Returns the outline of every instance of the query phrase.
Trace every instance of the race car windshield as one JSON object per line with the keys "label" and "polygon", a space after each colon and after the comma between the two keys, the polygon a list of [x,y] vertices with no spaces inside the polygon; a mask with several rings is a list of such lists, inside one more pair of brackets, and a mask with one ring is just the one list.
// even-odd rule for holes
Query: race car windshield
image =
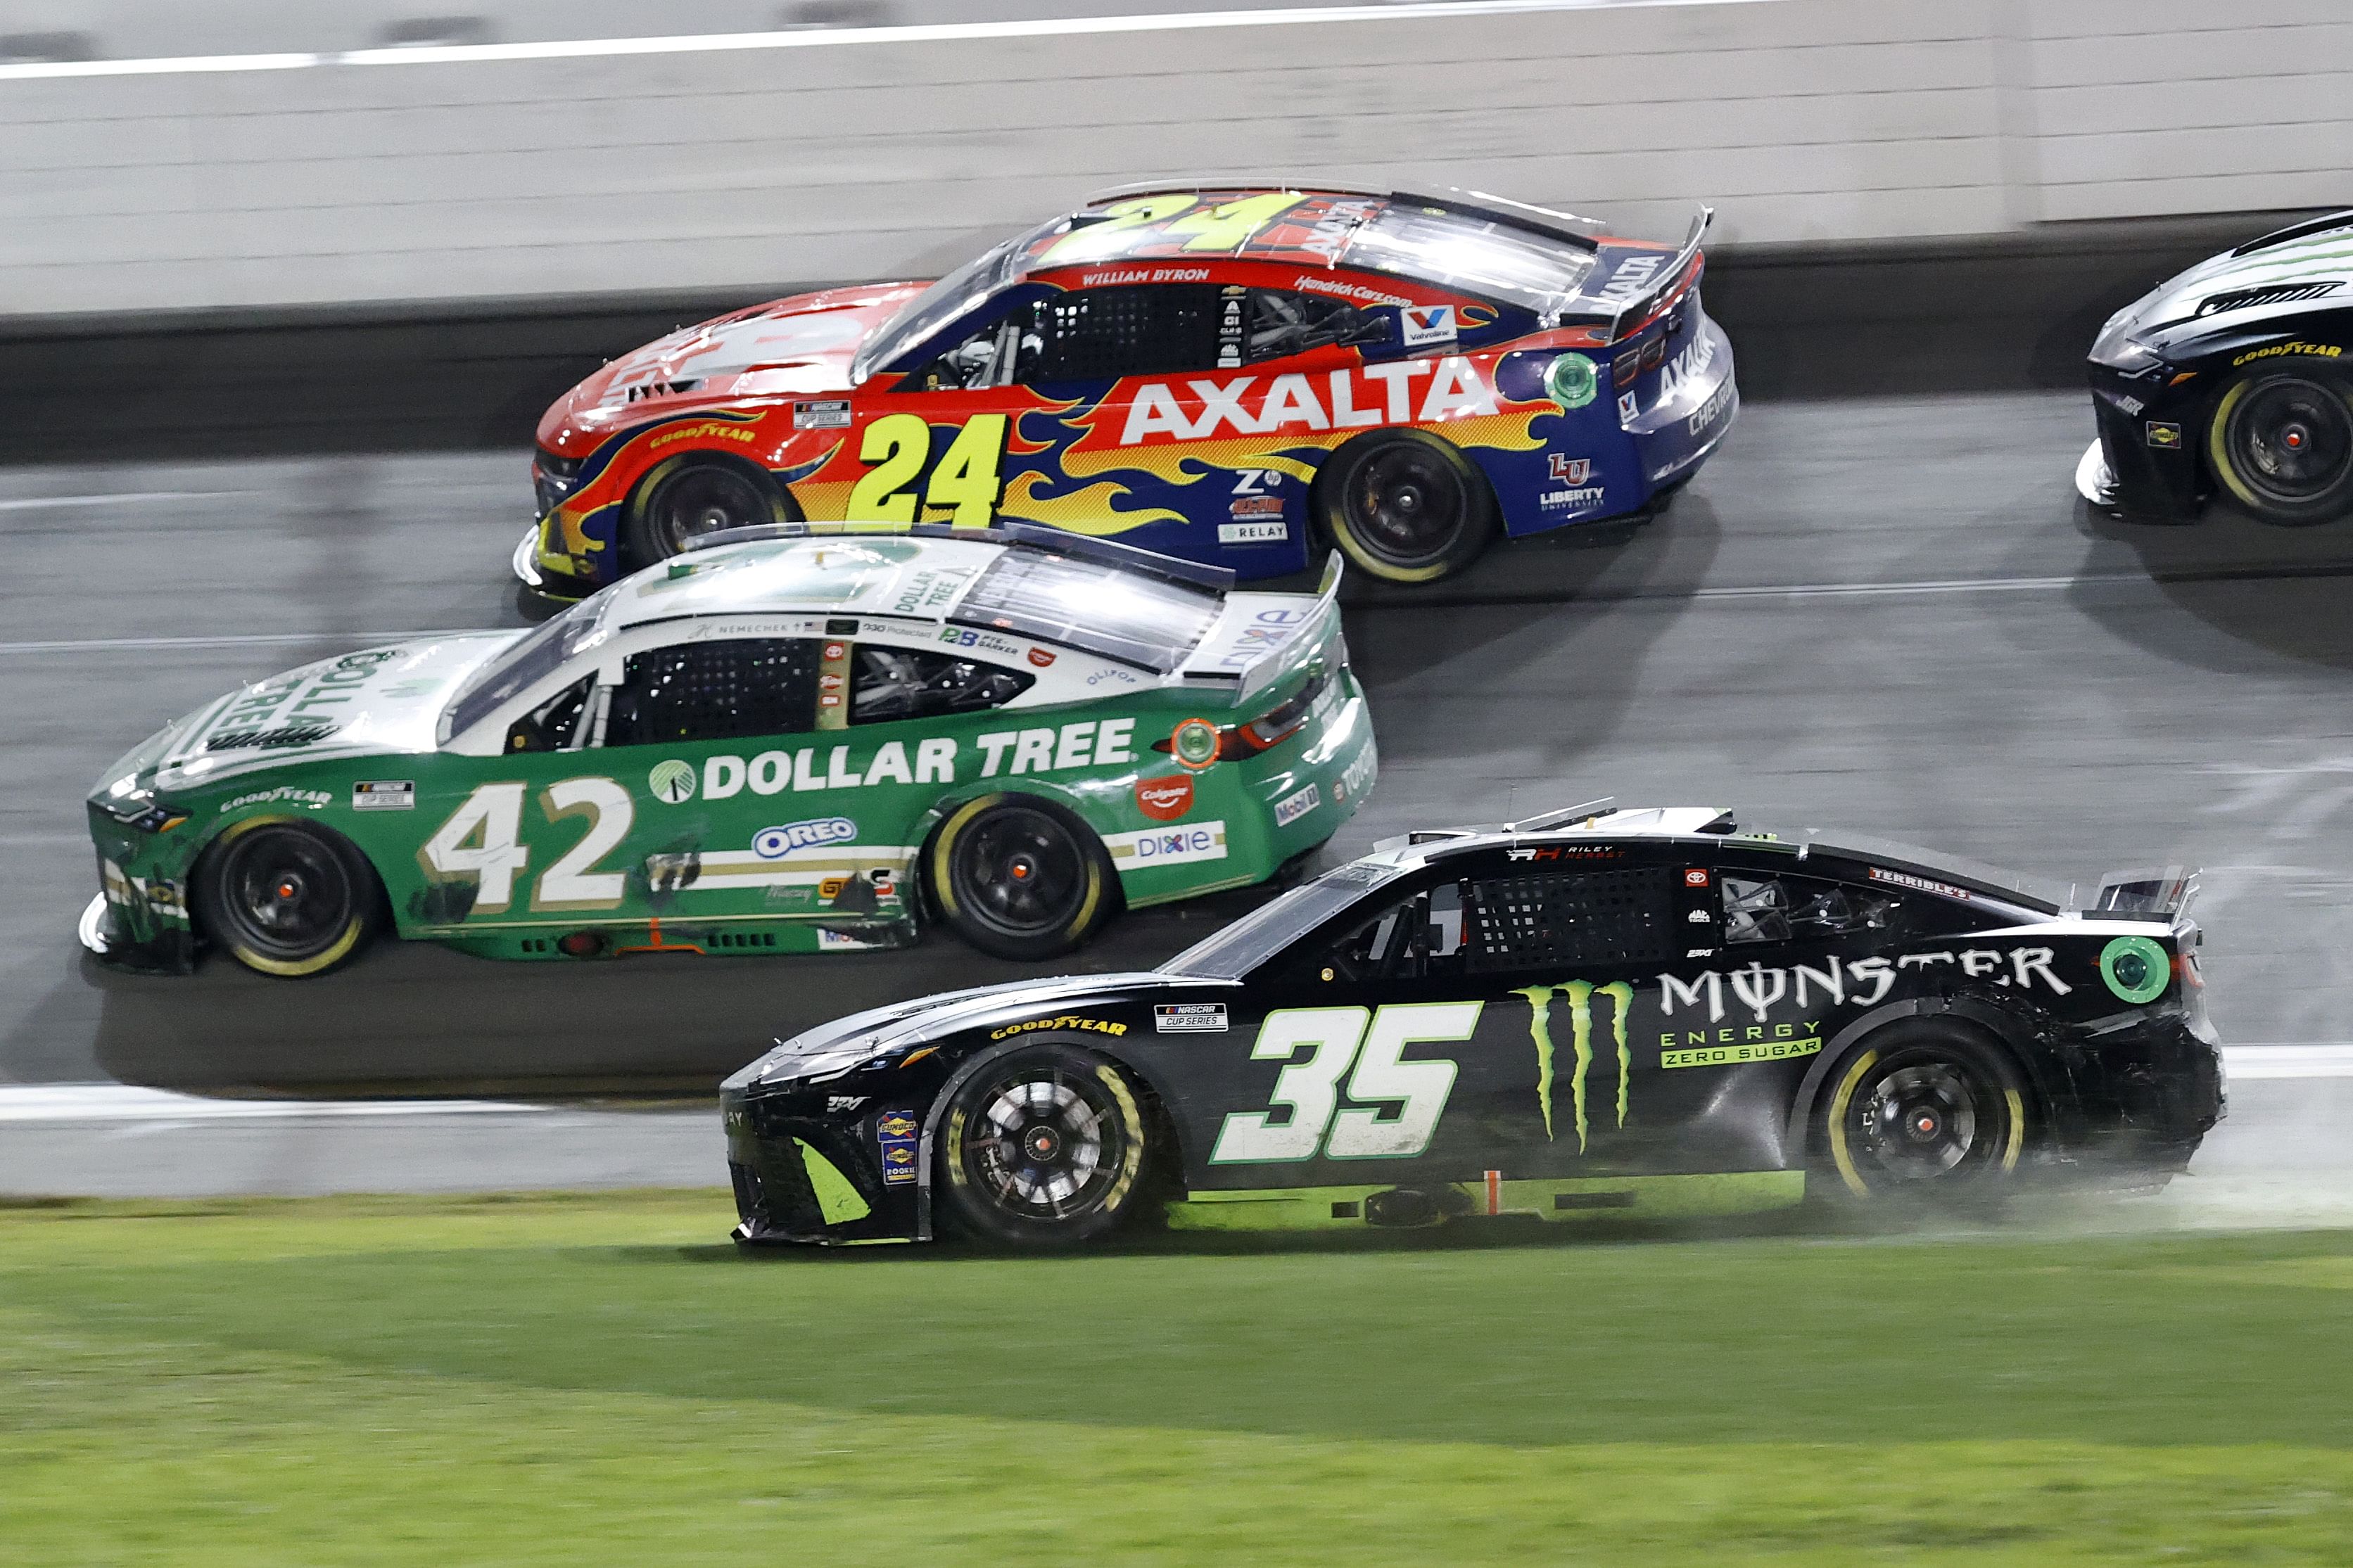
{"label": "race car windshield", "polygon": [[1166,673],[1176,668],[1219,618],[1222,599],[1214,592],[1032,549],[1011,549],[988,568],[959,602],[952,618],[960,623],[1060,643]]}
{"label": "race car windshield", "polygon": [[601,619],[619,584],[613,584],[577,604],[522,637],[476,671],[459,689],[444,712],[443,740],[460,734],[492,710],[557,669],[599,638]]}
{"label": "race car windshield", "polygon": [[851,374],[852,384],[861,384],[878,368],[892,361],[908,349],[924,342],[958,317],[1010,281],[1015,260],[1034,236],[1027,235],[1002,242],[931,285],[875,331],[854,359]]}
{"label": "race car windshield", "polygon": [[1358,862],[1335,868],[1314,881],[1296,888],[1166,962],[1160,968],[1163,973],[1226,980],[1240,980],[1261,964],[1289,949],[1315,928],[1403,873],[1405,867]]}
{"label": "race car windshield", "polygon": [[1577,291],[1594,263],[1591,253],[1563,241],[1465,215],[1389,205],[1355,232],[1346,253],[1346,263],[1498,299],[1540,312],[1558,309]]}

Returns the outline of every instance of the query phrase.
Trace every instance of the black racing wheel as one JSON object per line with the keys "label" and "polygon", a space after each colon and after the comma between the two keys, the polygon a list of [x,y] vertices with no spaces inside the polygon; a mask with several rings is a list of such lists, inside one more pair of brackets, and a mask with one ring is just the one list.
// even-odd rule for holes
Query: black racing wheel
{"label": "black racing wheel", "polygon": [[1415,429],[1392,429],[1359,437],[1335,454],[1317,479],[1317,510],[1334,541],[1357,565],[1377,577],[1398,583],[1432,581],[1457,572],[1484,552],[1499,530],[1493,495],[1484,477],[1456,447],[1438,437]]}
{"label": "black racing wheel", "polygon": [[1039,796],[1010,793],[981,796],[965,804],[949,816],[932,841],[928,880],[945,920],[967,942],[985,952],[1008,959],[1037,960],[1068,952],[1090,937],[1117,910],[1117,885],[1109,857],[1094,832],[1067,809]]}
{"label": "black racing wheel", "polygon": [[984,1240],[1029,1247],[1066,1247],[1101,1237],[1117,1227],[1135,1206],[1147,1152],[1145,1125],[1134,1092],[1117,1068],[1096,1054],[1046,1039],[987,1058],[954,1089],[942,1126],[940,1158],[949,1217],[957,1229]]}
{"label": "black racing wheel", "polygon": [[2012,1185],[2030,1131],[2027,1090],[2007,1054],[1978,1033],[1955,1022],[1925,1019],[1899,1023],[1875,1032],[1831,1073],[1815,1126],[1818,1167],[1850,1198],[1873,1204],[1916,1201],[1942,1204],[1997,1197]]}
{"label": "black racing wheel", "polygon": [[625,565],[633,570],[678,555],[699,538],[733,528],[801,521],[789,494],[762,473],[744,466],[722,460],[681,456],[659,466],[638,489],[624,522]]}
{"label": "black racing wheel", "polygon": [[280,978],[322,974],[359,951],[375,929],[383,895],[375,871],[356,847],[339,835],[307,823],[250,819],[231,826],[208,853],[196,879],[196,912],[202,930],[248,968]]}
{"label": "black racing wheel", "polygon": [[2332,370],[2301,368],[2291,363],[2245,374],[2223,390],[2209,428],[2209,458],[2219,482],[2254,517],[2269,523],[2297,526],[2330,521],[2353,513],[2353,386]]}

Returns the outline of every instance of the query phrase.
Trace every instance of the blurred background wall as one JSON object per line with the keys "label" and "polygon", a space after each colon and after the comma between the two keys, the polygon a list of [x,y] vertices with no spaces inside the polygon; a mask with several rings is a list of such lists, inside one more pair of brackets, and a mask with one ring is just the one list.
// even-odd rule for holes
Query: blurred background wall
{"label": "blurred background wall", "polygon": [[[24,320],[376,303],[762,293],[819,281],[926,274],[1102,185],[1158,174],[1240,169],[1353,180],[1460,184],[1598,215],[1633,233],[1679,235],[1694,202],[1719,206],[1718,245],[1736,248],[2016,235],[2079,221],[2295,207],[2353,201],[2353,6],[2345,0],[1786,0],[1309,6],[1283,12],[1111,3],[843,0],[791,5],[543,4],[537,0],[350,0],[335,5],[153,0],[12,0],[0,56],[0,310]],[[625,37],[723,26],[773,29],[732,39]]]}

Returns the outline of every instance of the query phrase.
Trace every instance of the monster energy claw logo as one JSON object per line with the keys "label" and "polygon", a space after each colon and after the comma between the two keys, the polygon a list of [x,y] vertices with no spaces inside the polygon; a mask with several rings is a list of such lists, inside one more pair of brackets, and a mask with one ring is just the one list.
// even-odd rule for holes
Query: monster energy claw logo
{"label": "monster energy claw logo", "polygon": [[1575,1073],[1572,1084],[1573,1109],[1580,1154],[1587,1150],[1588,1139],[1588,1072],[1592,1061],[1592,997],[1599,993],[1615,1002],[1612,1030],[1618,1066],[1616,1125],[1622,1130],[1628,1116],[1631,1058],[1626,1026],[1634,995],[1632,984],[1620,980],[1599,985],[1578,979],[1557,985],[1535,985],[1518,988],[1515,993],[1527,998],[1531,1006],[1530,1034],[1536,1048],[1538,1070],[1537,1089],[1548,1140],[1554,1137],[1553,1100],[1555,1048],[1550,1028],[1550,1005],[1555,994],[1566,994],[1570,1004]]}

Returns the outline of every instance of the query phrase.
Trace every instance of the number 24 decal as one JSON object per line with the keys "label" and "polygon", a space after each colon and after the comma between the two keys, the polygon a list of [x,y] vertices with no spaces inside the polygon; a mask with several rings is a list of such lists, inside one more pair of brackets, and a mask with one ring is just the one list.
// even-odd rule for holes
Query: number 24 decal
{"label": "number 24 decal", "polygon": [[[859,460],[872,466],[853,488],[845,510],[846,521],[913,522],[918,520],[914,482],[931,456],[932,427],[921,416],[902,412],[878,417],[864,428]],[[954,527],[985,528],[992,520],[1001,486],[1001,463],[1009,421],[1008,414],[975,414],[960,427],[924,485],[923,506],[948,510]]]}
{"label": "number 24 decal", "polygon": [[[1482,1002],[1389,1005],[1370,1015],[1363,1006],[1288,1009],[1269,1014],[1251,1049],[1252,1058],[1286,1060],[1272,1091],[1272,1103],[1290,1108],[1289,1120],[1273,1125],[1264,1111],[1232,1112],[1225,1117],[1209,1159],[1211,1164],[1304,1161],[1321,1152],[1332,1159],[1398,1158],[1418,1156],[1427,1148],[1454,1083],[1458,1065],[1451,1059],[1401,1061],[1403,1049],[1418,1043],[1468,1040],[1475,1030]],[[1389,1119],[1371,1105],[1339,1110],[1340,1080],[1345,1074],[1347,1097],[1356,1101],[1401,1101],[1399,1112]],[[1303,1047],[1310,1052],[1305,1060],[1292,1060]]]}
{"label": "number 24 decal", "polygon": [[[541,806],[551,824],[576,815],[587,817],[587,830],[575,845],[543,872],[530,900],[533,910],[611,909],[621,903],[625,873],[591,869],[624,840],[634,820],[634,802],[626,788],[607,777],[560,780],[541,793]],[[515,877],[525,868],[531,851],[519,841],[525,784],[512,782],[480,784],[418,851],[427,871],[438,878],[478,878],[472,913],[500,913],[510,909]]]}

